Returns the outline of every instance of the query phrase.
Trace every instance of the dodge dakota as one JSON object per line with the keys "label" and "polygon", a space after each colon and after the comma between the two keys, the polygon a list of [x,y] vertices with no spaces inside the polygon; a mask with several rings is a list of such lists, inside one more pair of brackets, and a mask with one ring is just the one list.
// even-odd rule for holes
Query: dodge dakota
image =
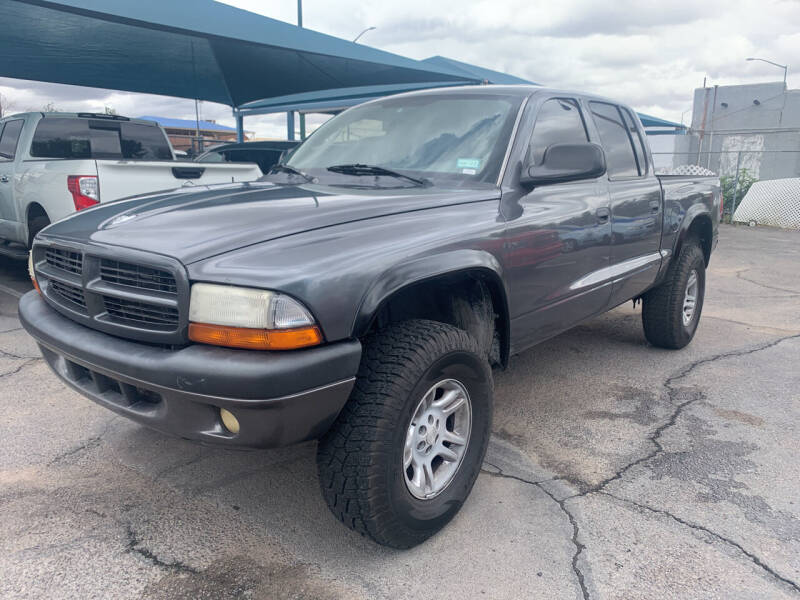
{"label": "dodge dakota", "polygon": [[618,102],[584,94],[527,86],[478,86],[414,92],[367,102],[331,118],[259,181],[145,195],[83,210],[42,230],[34,240],[30,263],[35,290],[22,297],[19,313],[24,327],[37,341],[48,364],[65,383],[92,400],[139,423],[184,438],[228,446],[268,447],[318,439],[317,461],[322,493],[333,514],[348,526],[382,544],[403,548],[415,546],[442,528],[459,511],[479,473],[492,427],[492,367],[503,368],[511,356],[624,302],[641,300],[644,335],[653,347],[680,349],[693,339],[702,312],[708,262],[717,240],[720,204],[719,180],[708,177],[656,177],[643,128],[632,110]]}

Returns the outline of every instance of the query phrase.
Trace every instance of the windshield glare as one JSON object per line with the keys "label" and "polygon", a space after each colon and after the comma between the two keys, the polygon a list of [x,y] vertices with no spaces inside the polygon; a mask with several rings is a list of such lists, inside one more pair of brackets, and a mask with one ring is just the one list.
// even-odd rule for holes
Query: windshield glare
{"label": "windshield glare", "polygon": [[351,164],[365,164],[430,178],[440,177],[473,181],[494,182],[498,175],[521,99],[514,96],[479,94],[443,94],[395,97],[355,107],[329,120],[293,152],[287,163],[292,167],[321,176],[329,166]]}

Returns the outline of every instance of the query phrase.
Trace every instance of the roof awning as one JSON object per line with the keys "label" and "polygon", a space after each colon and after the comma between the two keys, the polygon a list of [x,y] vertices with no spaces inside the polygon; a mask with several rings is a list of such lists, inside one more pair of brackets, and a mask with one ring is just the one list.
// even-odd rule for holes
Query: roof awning
{"label": "roof awning", "polygon": [[642,113],[637,113],[642,123],[645,128],[654,127],[681,129],[686,129],[687,126]]}
{"label": "roof awning", "polygon": [[407,84],[373,85],[344,88],[320,90],[301,94],[294,94],[254,101],[239,107],[242,114],[248,115],[276,113],[290,111],[305,113],[314,112],[337,112],[373,99],[394,94],[430,88],[477,83],[508,85],[522,84],[527,85],[538,85],[533,82],[511,75],[439,56],[434,56],[418,62],[441,70],[461,79],[456,81],[447,80]]}
{"label": "roof awning", "polygon": [[262,99],[329,89],[374,85],[472,83],[479,79],[292,25],[209,0],[61,0],[57,2],[42,0],[0,0],[3,33],[0,37],[0,76],[24,79],[199,99],[235,106]]}

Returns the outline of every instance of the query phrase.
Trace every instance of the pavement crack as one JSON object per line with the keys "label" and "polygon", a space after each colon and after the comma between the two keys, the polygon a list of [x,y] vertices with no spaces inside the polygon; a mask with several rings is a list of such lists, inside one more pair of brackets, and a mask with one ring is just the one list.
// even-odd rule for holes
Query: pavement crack
{"label": "pavement crack", "polygon": [[752,269],[748,268],[736,272],[736,277],[741,280],[763,288],[781,292],[795,296],[800,295],[800,291],[796,290],[792,290],[775,286],[773,286],[756,281],[743,276],[742,274],[747,272]]}
{"label": "pavement crack", "polygon": [[526,479],[518,476],[505,473],[500,467],[490,462],[485,460],[484,463],[497,470],[495,471],[488,470],[482,468],[480,472],[491,477],[504,478],[515,480],[525,484],[538,486],[538,484],[554,480],[556,478],[550,478],[542,480],[537,480],[535,481]]}
{"label": "pavement crack", "polygon": [[20,355],[0,349],[0,357],[4,357],[13,359],[24,360],[41,360],[43,357],[39,356]]}
{"label": "pavement crack", "polygon": [[497,471],[481,469],[481,472],[493,477],[505,478],[514,480],[537,487],[540,490],[559,506],[560,510],[565,514],[572,528],[571,542],[575,548],[572,558],[571,567],[575,575],[581,590],[582,596],[584,600],[590,600],[590,596],[586,584],[584,576],[578,565],[579,558],[586,546],[578,540],[580,531],[577,520],[564,503],[569,498],[562,500],[557,499],[555,495],[540,484],[556,480],[553,478],[535,481],[504,473],[504,471],[496,465],[488,461],[483,461],[488,465]]}
{"label": "pavement crack", "polygon": [[105,427],[98,435],[91,437],[76,447],[74,447],[59,454],[49,461],[48,465],[51,466],[60,462],[72,456],[89,449],[96,447],[102,440],[108,431],[112,423],[116,420],[117,416],[115,415],[110,418]]}
{"label": "pavement crack", "polygon": [[180,561],[167,562],[160,558],[151,549],[142,546],[142,542],[134,530],[130,522],[126,526],[127,543],[124,552],[137,554],[145,559],[155,566],[170,571],[182,573],[198,574],[199,571],[188,565]]}
{"label": "pavement crack", "polygon": [[693,396],[682,402],[674,403],[680,391],[675,387],[675,383],[684,378],[697,368],[704,365],[728,358],[743,356],[771,348],[787,340],[800,338],[800,333],[782,337],[765,344],[750,348],[731,351],[698,360],[691,363],[665,380],[663,386],[667,391],[670,401],[675,408],[667,420],[660,425],[645,439],[653,445],[651,450],[643,456],[622,466],[611,476],[594,485],[588,487],[570,498],[586,496],[591,493],[602,491],[610,484],[620,479],[631,469],[654,458],[664,452],[659,437],[668,429],[675,425],[678,419],[686,408],[700,400],[700,396]]}
{"label": "pavement crack", "polygon": [[586,584],[584,575],[578,564],[579,557],[587,547],[579,540],[579,535],[580,531],[578,521],[566,505],[567,498],[560,500],[555,497],[551,492],[537,482],[536,486],[558,505],[560,509],[567,517],[572,528],[571,542],[575,548],[572,558],[571,565],[572,570],[576,577],[584,600],[590,600],[590,595]]}
{"label": "pavement crack", "polygon": [[756,555],[744,548],[741,544],[714,531],[704,526],[688,521],[665,510],[659,509],[625,498],[620,497],[605,491],[598,492],[599,493],[621,502],[629,504],[642,510],[665,516],[684,526],[694,530],[703,532],[717,540],[735,548],[742,554],[772,577],[777,580],[790,587],[794,592],[800,592],[800,585],[788,578],[781,575]]}
{"label": "pavement crack", "polygon": [[36,357],[34,358],[30,358],[26,360],[20,365],[11,371],[4,373],[0,374],[0,379],[10,377],[18,373],[28,366],[44,359],[40,357]]}

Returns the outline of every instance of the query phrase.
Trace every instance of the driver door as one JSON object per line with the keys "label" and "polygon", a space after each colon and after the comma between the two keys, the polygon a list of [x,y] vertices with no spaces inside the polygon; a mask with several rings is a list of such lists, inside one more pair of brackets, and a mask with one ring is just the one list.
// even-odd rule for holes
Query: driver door
{"label": "driver door", "polygon": [[[593,276],[609,265],[611,230],[608,184],[604,177],[585,180],[538,186],[526,191],[519,199],[517,215],[508,220],[504,248],[505,269],[509,279],[513,340],[514,350],[519,351],[570,327],[580,321],[607,308],[612,286],[598,283]],[[539,108],[529,144],[527,164],[540,164],[547,146],[558,143],[583,143],[590,141],[581,107],[575,98],[553,97],[545,101]]]}

